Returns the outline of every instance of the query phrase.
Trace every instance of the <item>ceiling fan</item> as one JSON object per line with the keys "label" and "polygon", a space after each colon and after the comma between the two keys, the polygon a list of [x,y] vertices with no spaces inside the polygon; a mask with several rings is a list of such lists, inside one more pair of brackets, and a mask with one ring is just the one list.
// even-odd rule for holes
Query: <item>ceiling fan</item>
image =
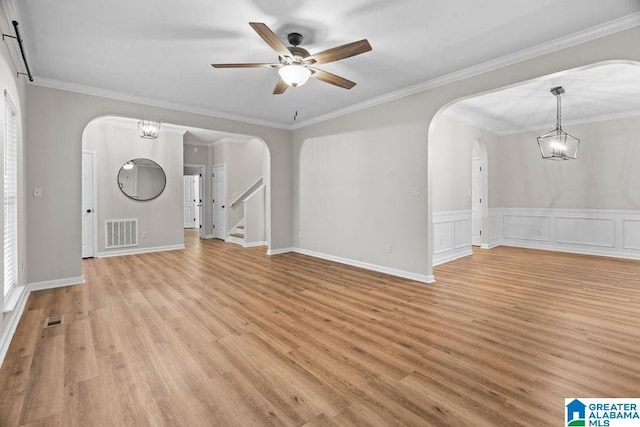
{"label": "ceiling fan", "polygon": [[315,68],[315,65],[333,62],[361,54],[373,50],[369,43],[366,39],[334,47],[312,55],[305,49],[299,46],[302,42],[303,36],[296,32],[288,34],[288,41],[292,46],[286,47],[272,30],[263,23],[250,22],[249,24],[258,34],[279,56],[279,63],[247,63],[225,64],[211,64],[215,68],[277,68],[280,78],[273,90],[273,94],[283,94],[289,86],[294,87],[303,86],[311,76],[326,83],[347,89],[351,89],[356,83],[332,73]]}

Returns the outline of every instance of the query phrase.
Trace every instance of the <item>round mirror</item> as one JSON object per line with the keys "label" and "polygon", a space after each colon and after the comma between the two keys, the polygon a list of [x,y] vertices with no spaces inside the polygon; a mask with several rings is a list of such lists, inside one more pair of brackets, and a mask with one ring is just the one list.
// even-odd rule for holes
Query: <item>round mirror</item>
{"label": "round mirror", "polygon": [[151,200],[159,196],[164,190],[166,183],[166,176],[164,170],[155,162],[149,159],[141,158],[137,158],[127,162],[120,168],[117,178],[119,188],[125,195],[134,200],[143,201]]}

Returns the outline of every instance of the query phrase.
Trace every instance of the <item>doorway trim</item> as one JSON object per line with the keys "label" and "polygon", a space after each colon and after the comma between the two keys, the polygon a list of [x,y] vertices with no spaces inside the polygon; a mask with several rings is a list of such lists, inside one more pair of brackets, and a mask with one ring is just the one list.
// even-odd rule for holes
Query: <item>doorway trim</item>
{"label": "doorway trim", "polygon": [[82,149],[82,154],[92,154],[92,183],[93,203],[93,219],[92,223],[93,241],[93,257],[96,257],[98,252],[97,230],[98,204],[98,197],[97,174],[97,150]]}
{"label": "doorway trim", "polygon": [[198,168],[200,176],[199,189],[199,198],[200,202],[199,211],[200,216],[199,219],[200,223],[199,234],[199,238],[202,239],[206,238],[206,229],[205,212],[206,210],[204,204],[205,203],[204,196],[204,187],[206,184],[205,174],[206,168],[206,164],[183,163],[183,167],[191,167]]}
{"label": "doorway trim", "polygon": [[223,211],[224,222],[223,227],[221,232],[223,237],[218,237],[220,234],[220,225],[222,224],[217,224],[215,220],[216,216],[215,201],[216,197],[215,188],[215,170],[219,168],[223,168],[224,174],[224,201],[226,206],[226,202],[227,194],[226,196],[227,186],[227,172],[226,163],[221,163],[212,165],[211,172],[211,185],[212,207],[212,224],[214,228],[213,233],[214,238],[225,240],[225,242],[228,237],[227,228],[228,226],[227,221],[228,223],[227,212],[226,207],[223,206],[224,212]]}

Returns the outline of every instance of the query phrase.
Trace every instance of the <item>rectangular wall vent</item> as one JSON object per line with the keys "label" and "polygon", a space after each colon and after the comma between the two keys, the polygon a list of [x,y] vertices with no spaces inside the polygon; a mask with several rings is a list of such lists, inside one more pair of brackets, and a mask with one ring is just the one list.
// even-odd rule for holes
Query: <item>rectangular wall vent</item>
{"label": "rectangular wall vent", "polygon": [[133,218],[131,219],[117,219],[107,220],[105,224],[105,240],[107,249],[116,248],[130,247],[138,245],[138,218]]}

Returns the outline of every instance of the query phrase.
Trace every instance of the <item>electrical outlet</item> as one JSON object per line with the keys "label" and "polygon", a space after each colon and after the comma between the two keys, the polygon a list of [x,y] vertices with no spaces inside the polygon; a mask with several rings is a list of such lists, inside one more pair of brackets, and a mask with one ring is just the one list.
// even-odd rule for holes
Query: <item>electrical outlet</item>
{"label": "electrical outlet", "polygon": [[392,253],[392,244],[387,244],[386,246],[385,244],[385,249],[387,253]]}
{"label": "electrical outlet", "polygon": [[42,196],[42,189],[40,188],[34,187],[33,190],[33,197],[38,198]]}
{"label": "electrical outlet", "polygon": [[420,194],[420,187],[418,186],[413,186],[411,189],[411,193],[409,193],[413,196],[419,196]]}
{"label": "electrical outlet", "polygon": [[142,238],[144,239],[148,238],[148,232],[143,232],[142,234]]}

